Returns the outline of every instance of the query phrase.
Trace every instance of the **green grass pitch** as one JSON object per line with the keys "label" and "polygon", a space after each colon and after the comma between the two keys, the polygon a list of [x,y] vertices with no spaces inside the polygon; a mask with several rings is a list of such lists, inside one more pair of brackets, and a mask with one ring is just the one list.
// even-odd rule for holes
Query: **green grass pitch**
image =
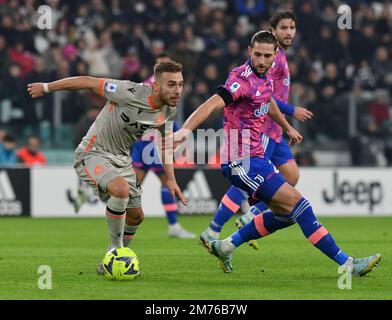
{"label": "green grass pitch", "polygon": [[[379,252],[383,254],[383,260],[375,271],[364,277],[352,279],[352,290],[340,290],[337,285],[339,276],[336,264],[327,258],[305,240],[297,225],[259,240],[261,251],[255,251],[247,245],[240,247],[235,254],[233,261],[234,269],[233,274],[225,274],[219,269],[216,258],[212,256],[195,240],[168,239],[165,218],[148,218],[144,222],[131,246],[138,255],[141,263],[141,276],[135,281],[123,282],[106,280],[95,273],[96,266],[103,256],[107,244],[106,219],[75,218],[61,219],[0,218],[0,299],[209,299],[392,299],[392,218],[323,218],[319,219],[331,233],[341,248],[350,254],[360,257]],[[201,216],[179,217],[183,225],[198,234],[206,227],[211,217]],[[38,288],[38,269],[39,265],[50,265],[52,272],[52,290],[42,290]],[[225,227],[223,237],[234,231],[234,219]]]}

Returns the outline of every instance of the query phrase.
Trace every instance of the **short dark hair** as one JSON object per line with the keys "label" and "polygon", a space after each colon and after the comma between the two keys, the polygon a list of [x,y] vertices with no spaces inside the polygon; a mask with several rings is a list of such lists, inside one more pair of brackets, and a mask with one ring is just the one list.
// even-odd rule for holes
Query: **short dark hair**
{"label": "short dark hair", "polygon": [[182,65],[179,63],[172,61],[174,62],[163,62],[159,63],[154,66],[154,73],[155,79],[158,75],[159,76],[165,72],[174,73],[182,72]]}
{"label": "short dark hair", "polygon": [[277,48],[278,44],[276,37],[273,35],[271,31],[265,30],[261,30],[263,31],[258,31],[258,32],[254,34],[251,40],[250,47],[253,48],[255,43],[255,42],[264,43],[269,43],[274,45],[275,49]]}
{"label": "short dark hair", "polygon": [[297,19],[295,14],[290,10],[279,10],[274,13],[269,22],[272,28],[276,29],[277,26],[281,20],[285,19],[289,19],[293,20],[297,25]]}
{"label": "short dark hair", "polygon": [[10,134],[8,133],[4,136],[3,141],[3,142],[12,143],[16,143],[16,139]]}

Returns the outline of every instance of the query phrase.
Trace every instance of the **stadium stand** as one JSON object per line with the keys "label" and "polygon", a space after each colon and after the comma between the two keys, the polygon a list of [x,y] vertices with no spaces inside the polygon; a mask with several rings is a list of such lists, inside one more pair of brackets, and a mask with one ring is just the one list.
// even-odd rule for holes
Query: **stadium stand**
{"label": "stadium stand", "polygon": [[[20,147],[31,134],[40,136],[43,149],[47,151],[48,163],[69,162],[77,139],[89,112],[103,104],[100,98],[85,92],[59,92],[34,101],[27,95],[26,84],[37,81],[49,81],[68,76],[87,75],[143,81],[152,73],[154,56],[166,50],[172,58],[183,64],[186,86],[178,117],[179,124],[226,78],[228,72],[234,65],[242,63],[247,53],[239,48],[245,48],[252,33],[259,29],[268,28],[268,19],[281,1],[253,1],[257,4],[251,8],[248,1],[143,0],[110,0],[68,1],[0,0],[0,128],[15,136]],[[291,75],[291,96],[293,104],[310,107],[316,118],[303,124],[294,123],[305,135],[304,143],[295,149],[300,165],[391,165],[391,144],[392,44],[392,6],[378,1],[344,1],[352,7],[352,29],[340,30],[336,26],[338,1],[300,1],[284,1],[284,8],[291,8],[298,16],[297,38],[288,53]],[[37,29],[37,7],[46,4],[52,8],[52,30]],[[217,114],[203,125],[217,129],[221,127],[221,116]]]}

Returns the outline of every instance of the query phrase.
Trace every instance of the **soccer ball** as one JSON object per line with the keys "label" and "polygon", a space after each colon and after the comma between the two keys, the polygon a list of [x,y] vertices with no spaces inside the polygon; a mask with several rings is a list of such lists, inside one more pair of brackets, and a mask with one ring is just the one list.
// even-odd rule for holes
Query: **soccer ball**
{"label": "soccer ball", "polygon": [[131,280],[139,275],[139,259],[134,251],[126,247],[121,247],[109,250],[104,257],[103,262],[104,276],[109,279],[124,280]]}

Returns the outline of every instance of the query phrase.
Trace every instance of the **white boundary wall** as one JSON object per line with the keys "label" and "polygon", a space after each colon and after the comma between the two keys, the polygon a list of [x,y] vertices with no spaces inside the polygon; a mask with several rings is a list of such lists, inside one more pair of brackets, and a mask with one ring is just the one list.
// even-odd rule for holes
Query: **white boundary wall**
{"label": "white boundary wall", "polygon": [[[68,199],[68,192],[75,196],[78,189],[78,178],[72,167],[50,167],[34,168],[31,170],[32,210],[31,215],[34,217],[104,217],[106,205],[100,201],[93,203],[86,203],[81,209],[78,214],[75,214],[72,203]],[[146,177],[143,187],[144,193],[142,197],[142,203],[146,216],[164,216],[164,210],[160,200],[160,180],[153,174],[149,173]]]}
{"label": "white boundary wall", "polygon": [[[311,203],[316,213],[321,216],[392,216],[392,168],[300,168],[301,177],[297,188]],[[78,184],[78,180],[73,168],[68,167],[51,167],[35,168],[31,170],[31,202],[31,216],[36,217],[104,217],[105,205],[100,202],[93,204],[86,204],[76,216],[71,203],[67,197],[67,192],[76,195]],[[143,185],[142,205],[146,216],[164,216],[164,211],[161,203],[160,186],[159,180],[153,173],[149,173]],[[208,181],[211,190],[214,190],[214,181]],[[182,170],[177,170],[175,174],[180,175]]]}

